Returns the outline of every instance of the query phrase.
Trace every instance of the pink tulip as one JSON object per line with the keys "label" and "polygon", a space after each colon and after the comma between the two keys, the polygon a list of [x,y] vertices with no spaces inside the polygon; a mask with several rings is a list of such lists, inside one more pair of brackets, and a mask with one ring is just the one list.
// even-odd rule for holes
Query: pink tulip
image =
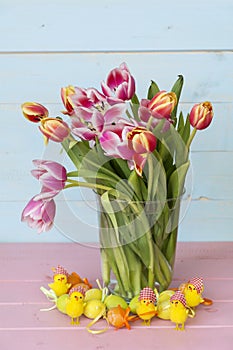
{"label": "pink tulip", "polygon": [[61,142],[65,140],[69,135],[70,134],[70,130],[68,124],[62,120],[58,118],[46,118],[41,120],[41,126],[39,126],[40,131],[45,135],[47,141],[50,139],[55,142]]}
{"label": "pink tulip", "polygon": [[190,123],[195,129],[200,130],[207,128],[210,124],[212,120],[213,116],[213,111],[212,104],[209,102],[207,101],[202,103],[196,104],[194,105],[190,113],[189,120],[190,118]]}
{"label": "pink tulip", "polygon": [[102,82],[101,87],[102,85],[102,90],[107,99],[110,104],[114,104],[119,102],[122,101],[130,100],[133,96],[135,93],[135,81],[131,74],[130,73],[128,68],[126,64],[122,63],[119,68],[114,68],[116,69],[111,70],[107,77],[106,82]]}
{"label": "pink tulip", "polygon": [[22,111],[25,118],[32,122],[36,123],[40,122],[43,118],[47,118],[49,114],[48,110],[42,105],[38,103],[34,102],[25,102],[25,103],[21,105]]}
{"label": "pink tulip", "polygon": [[32,175],[36,178],[41,182],[43,187],[47,188],[49,190],[56,191],[60,191],[65,188],[65,183],[67,179],[67,175],[66,170],[62,165],[58,163],[53,161],[43,160],[33,160],[33,164],[38,168],[31,171]]}
{"label": "pink tulip", "polygon": [[80,110],[84,109],[84,112],[88,112],[91,115],[93,111],[93,107],[95,109],[100,107],[101,108],[103,104],[106,100],[106,97],[97,90],[98,89],[92,88],[85,89],[77,87],[70,86],[63,88],[61,90],[61,96],[63,103],[67,110],[62,113],[72,116],[80,113]]}
{"label": "pink tulip", "polygon": [[29,202],[23,210],[21,219],[23,222],[27,222],[28,226],[34,229],[38,229],[38,233],[44,232],[50,230],[53,224],[56,209],[54,200],[52,199],[45,200],[41,199],[37,200],[35,195]]}
{"label": "pink tulip", "polygon": [[141,177],[144,166],[146,162],[148,153],[153,152],[156,147],[156,139],[152,132],[143,127],[132,125],[126,124],[120,129],[114,130],[107,130],[103,132],[99,140],[101,146],[105,152],[107,156],[124,159],[128,161],[130,168],[134,167],[139,176]]}
{"label": "pink tulip", "polygon": [[72,123],[71,125],[72,133],[82,139],[90,141],[91,140],[95,140],[96,137],[101,137],[102,133],[107,130],[110,130],[116,132],[119,128],[122,133],[122,129],[125,125],[124,121],[121,116],[126,112],[126,107],[125,103],[118,103],[104,111],[100,112],[101,111],[95,109],[91,112],[83,107],[77,108],[75,116],[72,116]]}
{"label": "pink tulip", "polygon": [[102,103],[106,101],[106,97],[102,94],[96,89],[94,88],[90,88],[86,89],[78,87],[74,87],[74,93],[70,96],[73,106],[78,107],[82,107],[89,108],[94,107],[98,105],[102,105]]}
{"label": "pink tulip", "polygon": [[153,116],[159,119],[164,118],[169,119],[173,110],[177,103],[177,98],[175,93],[173,92],[160,91],[150,100],[147,106],[147,108],[151,111]]}

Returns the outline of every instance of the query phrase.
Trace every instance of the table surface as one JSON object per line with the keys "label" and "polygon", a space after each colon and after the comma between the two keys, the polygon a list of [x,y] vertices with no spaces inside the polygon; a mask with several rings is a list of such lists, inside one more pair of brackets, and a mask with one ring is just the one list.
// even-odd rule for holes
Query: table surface
{"label": "table surface", "polygon": [[[96,349],[141,349],[145,350],[156,349],[189,349],[219,349],[228,350],[232,349],[233,335],[233,242],[214,242],[190,243],[178,243],[174,275],[171,287],[176,287],[194,276],[203,276],[205,288],[203,297],[213,299],[213,304],[209,306],[199,305],[194,319],[188,318],[183,332],[174,330],[174,324],[169,321],[153,318],[150,327],[144,326],[140,320],[132,324],[131,330],[123,329],[116,330],[111,326],[106,332],[98,335],[88,333],[86,329],[89,320],[82,315],[79,326],[72,326],[68,317],[56,310],[45,312],[40,311],[41,308],[47,308],[52,305],[40,291],[40,286],[47,288],[52,279],[51,267],[61,264],[70,272],[75,271],[82,277],[86,277],[95,285],[96,278],[101,278],[100,256],[97,248],[90,245],[82,245],[75,243],[21,244],[0,244],[0,349],[5,350],[11,350],[19,346],[24,350],[41,349],[45,350]],[[101,327],[104,321],[100,321],[96,326]]]}

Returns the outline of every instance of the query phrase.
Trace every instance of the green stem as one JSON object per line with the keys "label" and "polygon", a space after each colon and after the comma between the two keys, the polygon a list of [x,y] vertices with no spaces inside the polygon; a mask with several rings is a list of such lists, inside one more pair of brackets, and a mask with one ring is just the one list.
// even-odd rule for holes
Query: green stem
{"label": "green stem", "polygon": [[101,253],[102,271],[102,275],[103,281],[105,286],[108,286],[110,282],[110,274],[111,270],[107,255],[105,249],[101,248]]}
{"label": "green stem", "polygon": [[153,164],[152,155],[150,154],[149,153],[147,161],[148,163],[148,173],[149,171],[148,178],[148,200],[153,200],[153,198],[149,197],[153,193],[152,189],[153,185],[153,172],[154,174]]}
{"label": "green stem", "polygon": [[100,184],[96,184],[85,182],[77,181],[75,180],[67,179],[67,183],[68,182],[70,183],[65,186],[65,190],[66,188],[75,187],[82,187],[94,189],[101,189],[107,191],[112,190],[112,188],[110,187],[105,186]]}
{"label": "green stem", "polygon": [[154,118],[155,117],[151,116],[148,121],[146,127],[149,131],[150,130],[152,123],[154,119]]}
{"label": "green stem", "polygon": [[192,131],[192,133],[191,133],[187,142],[187,145],[186,145],[189,150],[192,141],[197,131],[197,130],[195,127]]}

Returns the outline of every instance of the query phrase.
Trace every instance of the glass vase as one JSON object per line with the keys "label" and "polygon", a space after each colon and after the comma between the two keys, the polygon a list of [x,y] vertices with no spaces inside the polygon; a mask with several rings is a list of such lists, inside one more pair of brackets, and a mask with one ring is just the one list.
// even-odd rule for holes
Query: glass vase
{"label": "glass vase", "polygon": [[129,300],[140,293],[140,290],[146,287],[157,288],[160,292],[168,288],[172,279],[174,263],[175,259],[176,247],[182,197],[176,198],[175,200],[138,202],[136,201],[125,201],[114,199],[106,203],[100,196],[98,196],[99,210],[99,232],[102,266],[102,277],[105,286],[108,286],[111,292],[119,295]]}

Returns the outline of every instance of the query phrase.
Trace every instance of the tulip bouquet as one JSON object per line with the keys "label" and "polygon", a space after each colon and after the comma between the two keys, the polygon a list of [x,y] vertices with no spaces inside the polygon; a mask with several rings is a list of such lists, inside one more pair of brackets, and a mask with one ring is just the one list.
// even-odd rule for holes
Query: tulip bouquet
{"label": "tulip bouquet", "polygon": [[208,127],[213,117],[213,110],[210,102],[205,102],[194,105],[186,118],[177,110],[183,84],[183,77],[179,76],[169,92],[160,89],[155,82],[151,81],[146,98],[139,100],[136,94],[136,83],[126,64],[122,63],[118,68],[114,68],[108,75],[106,81],[101,83],[101,92],[94,88],[84,88],[69,86],[61,89],[61,96],[65,109],[63,113],[64,117],[50,117],[47,108],[36,102],[27,102],[22,105],[22,110],[25,117],[32,122],[40,124],[39,129],[44,136],[46,145],[49,140],[60,143],[74,164],[74,171],[67,172],[63,165],[51,160],[34,160],[35,169],[31,172],[42,184],[41,192],[32,198],[23,211],[21,220],[27,222],[30,227],[38,229],[38,232],[49,230],[53,224],[55,216],[55,196],[64,189],[79,186],[87,187],[95,191],[99,207],[100,245],[101,252],[103,281],[105,285],[109,285],[113,274],[116,281],[113,291],[127,298],[131,298],[146,286],[153,288],[156,282],[161,290],[167,288],[171,280],[174,261],[181,202],[185,189],[185,180],[189,166],[189,154],[191,142],[197,131]]}

